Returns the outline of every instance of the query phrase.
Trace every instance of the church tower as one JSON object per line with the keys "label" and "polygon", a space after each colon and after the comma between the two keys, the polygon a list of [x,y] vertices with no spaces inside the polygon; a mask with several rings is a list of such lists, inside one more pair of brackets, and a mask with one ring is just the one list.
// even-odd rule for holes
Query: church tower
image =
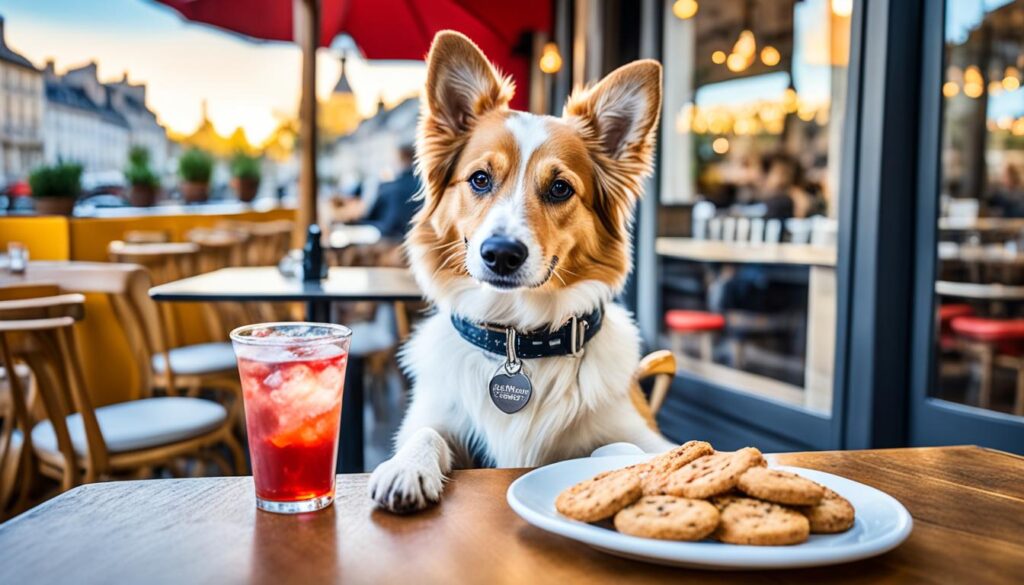
{"label": "church tower", "polygon": [[357,127],[360,121],[357,105],[356,98],[346,74],[346,56],[343,52],[341,59],[341,73],[333,91],[326,103],[321,104],[320,110],[320,126],[324,133],[331,137],[339,137],[350,133]]}

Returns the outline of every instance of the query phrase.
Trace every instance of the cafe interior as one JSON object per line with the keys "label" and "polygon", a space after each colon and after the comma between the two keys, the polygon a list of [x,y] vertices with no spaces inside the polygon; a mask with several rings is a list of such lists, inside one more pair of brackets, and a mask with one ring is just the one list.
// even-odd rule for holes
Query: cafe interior
{"label": "cafe interior", "polygon": [[[1024,454],[1024,49],[1024,0],[942,0],[881,9],[882,2],[851,0],[586,1],[554,0],[540,16],[523,16],[505,66],[518,78],[518,108],[557,115],[571,90],[637,58],[658,58],[665,67],[657,162],[633,221],[633,272],[620,301],[637,319],[645,351],[670,350],[676,373],[655,385],[657,426],[673,442],[703,438],[726,450],[755,444],[766,453],[972,444]],[[30,206],[17,192],[23,178],[9,177],[0,231],[0,522],[84,483],[113,480],[250,474],[237,362],[227,332],[250,323],[315,320],[346,324],[354,331],[345,389],[339,473],[367,473],[388,457],[411,387],[397,360],[402,343],[431,309],[408,272],[401,236],[364,222],[368,194],[405,173],[417,104],[382,109],[332,144],[316,126],[316,97],[304,92],[293,172],[266,177],[254,201],[239,200],[239,183],[214,173],[211,201],[193,204],[174,177],[159,182],[157,204],[148,207],[83,205],[63,214]],[[322,254],[330,272],[312,294],[302,280],[311,253]],[[178,2],[168,1],[184,19],[204,20]],[[366,58],[416,59],[373,51],[366,45]]]}

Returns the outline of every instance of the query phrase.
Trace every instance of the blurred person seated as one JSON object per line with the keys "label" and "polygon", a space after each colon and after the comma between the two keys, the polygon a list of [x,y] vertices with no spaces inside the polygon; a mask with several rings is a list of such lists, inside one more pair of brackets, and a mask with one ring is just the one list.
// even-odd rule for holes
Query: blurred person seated
{"label": "blurred person seated", "polygon": [[1002,167],[999,179],[990,186],[987,206],[991,215],[1005,217],[1024,217],[1024,180],[1018,167],[1009,162],[1005,162]]}
{"label": "blurred person seated", "polygon": [[756,196],[757,201],[765,206],[764,217],[770,219],[805,218],[815,213],[819,207],[816,198],[805,187],[803,181],[803,170],[796,158],[786,153],[779,152],[765,156],[762,160],[763,180]]}
{"label": "blurred person seated", "polygon": [[402,240],[409,227],[410,222],[421,205],[421,200],[413,198],[420,191],[420,182],[413,169],[414,151],[413,145],[404,145],[399,151],[401,169],[394,180],[380,185],[376,199],[366,215],[356,223],[377,227],[385,239]]}

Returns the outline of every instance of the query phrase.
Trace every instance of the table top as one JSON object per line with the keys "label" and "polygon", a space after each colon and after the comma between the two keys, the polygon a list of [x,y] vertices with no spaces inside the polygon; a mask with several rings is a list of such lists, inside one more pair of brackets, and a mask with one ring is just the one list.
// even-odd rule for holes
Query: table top
{"label": "table top", "polygon": [[1013,301],[1024,300],[1024,286],[944,281],[936,281],[936,293],[945,296],[985,300],[1000,300]]}
{"label": "table top", "polygon": [[949,261],[958,261],[968,263],[1002,264],[1011,265],[1024,264],[1024,254],[1015,250],[1002,245],[988,246],[976,246],[960,245],[950,242],[940,242],[938,246],[938,256],[940,260]]}
{"label": "table top", "polygon": [[982,217],[944,217],[939,219],[938,225],[940,230],[947,231],[1015,231],[1024,229],[1024,218]]}
{"label": "table top", "polygon": [[659,255],[681,259],[705,262],[728,263],[776,264],[835,267],[836,263],[836,248],[808,244],[731,242],[712,240],[698,240],[690,238],[668,237],[661,237],[656,239],[656,250]]}
{"label": "table top", "polygon": [[160,301],[303,301],[326,300],[351,301],[413,301],[422,299],[422,294],[409,270],[404,268],[382,267],[332,267],[326,280],[315,282],[304,282],[300,279],[283,276],[276,267],[240,267],[222,269],[156,286],[150,290],[151,298]]}
{"label": "table top", "polygon": [[883,556],[840,566],[773,572],[707,572],[657,566],[614,557],[526,524],[506,505],[506,487],[525,470],[478,470],[454,472],[441,505],[413,516],[396,516],[374,509],[366,493],[367,475],[339,475],[336,505],[322,512],[295,518],[256,511],[250,477],[143,481],[97,484],[76,488],[0,526],[0,583],[71,582],[221,583],[225,582],[308,583],[615,583],[891,583],[896,582],[1007,583],[1024,572],[1024,457],[973,447],[952,447],[865,451],[803,453],[778,456],[780,463],[824,470],[877,487],[898,498],[914,516],[916,526],[907,542]]}

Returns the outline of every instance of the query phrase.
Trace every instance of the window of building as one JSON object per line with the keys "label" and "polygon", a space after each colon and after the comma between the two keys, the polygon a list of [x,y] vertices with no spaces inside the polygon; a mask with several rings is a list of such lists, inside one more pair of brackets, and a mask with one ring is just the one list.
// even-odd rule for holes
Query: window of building
{"label": "window of building", "polygon": [[681,359],[681,371],[712,383],[827,415],[831,412],[836,313],[836,241],[838,229],[839,153],[846,102],[851,0],[756,0],[682,1],[666,3],[664,46],[665,83],[657,249],[660,262],[662,334]]}
{"label": "window of building", "polygon": [[1018,416],[1024,415],[1024,198],[1024,40],[1024,0],[946,0],[945,65],[943,84],[943,121],[941,129],[940,200],[935,339],[936,365],[932,397]]}

